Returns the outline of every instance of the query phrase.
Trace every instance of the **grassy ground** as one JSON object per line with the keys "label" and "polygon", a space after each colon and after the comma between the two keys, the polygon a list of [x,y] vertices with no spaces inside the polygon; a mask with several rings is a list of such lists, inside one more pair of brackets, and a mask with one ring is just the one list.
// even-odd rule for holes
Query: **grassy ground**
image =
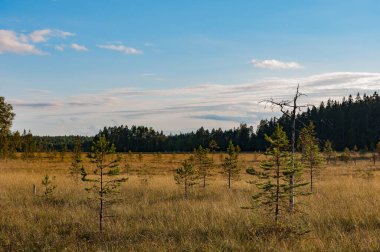
{"label": "grassy ground", "polygon": [[[220,173],[220,167],[215,168],[213,177],[206,189],[193,187],[189,200],[183,197],[182,188],[175,184],[173,177],[175,168],[180,167],[180,162],[186,158],[187,154],[144,154],[141,161],[137,155],[123,155],[129,160],[128,165],[123,161],[122,166],[124,172],[128,172],[129,179],[121,188],[122,203],[113,207],[109,213],[116,216],[106,220],[104,236],[98,236],[97,204],[90,200],[82,182],[75,183],[68,175],[68,169],[70,165],[70,157],[68,153],[62,160],[60,156],[53,157],[44,155],[32,160],[12,160],[0,161],[0,250],[7,251],[211,251],[380,251],[380,174],[375,170],[373,178],[368,177],[366,171],[377,168],[368,160],[330,165],[320,172],[315,185],[316,190],[314,194],[303,200],[301,208],[304,213],[302,220],[307,223],[311,232],[298,238],[290,235],[286,230],[277,234],[268,223],[268,218],[257,212],[240,208],[250,205],[250,197],[256,188],[245,181],[251,179],[243,173],[239,181],[234,181],[230,190],[227,187],[227,181]],[[41,179],[46,174],[56,177],[56,187],[53,199],[47,200],[38,195],[42,195]],[[242,172],[248,166],[256,167],[263,156],[251,153],[241,155]],[[220,154],[215,154],[213,158],[217,164],[221,159]],[[37,185],[37,197],[33,194],[33,184]],[[294,217],[296,222],[300,221],[300,217]],[[86,161],[86,167],[91,165]]]}

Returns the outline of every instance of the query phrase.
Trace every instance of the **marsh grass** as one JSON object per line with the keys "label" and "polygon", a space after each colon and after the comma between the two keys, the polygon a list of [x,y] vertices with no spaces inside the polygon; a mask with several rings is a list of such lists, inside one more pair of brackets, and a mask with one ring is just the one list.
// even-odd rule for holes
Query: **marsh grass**
{"label": "marsh grass", "polygon": [[[66,154],[62,163],[59,156],[55,161],[42,155],[40,159],[28,160],[23,159],[0,161],[0,250],[7,251],[198,251],[380,251],[380,179],[378,168],[367,159],[358,160],[356,164],[339,162],[322,170],[316,179],[315,193],[303,200],[301,207],[303,214],[280,226],[274,226],[272,219],[257,211],[247,210],[241,208],[250,204],[250,198],[254,193],[254,187],[245,182],[251,178],[243,174],[229,191],[226,179],[220,175],[220,168],[215,168],[212,180],[206,188],[196,187],[191,190],[189,198],[185,200],[182,190],[173,179],[174,171],[188,155],[180,154],[162,154],[158,163],[155,154],[145,154],[141,164],[136,156],[130,163],[129,175],[130,179],[121,187],[122,202],[111,209],[109,214],[117,216],[105,220],[105,235],[99,237],[97,218],[97,204],[91,200],[82,183],[75,183],[69,176],[70,156]],[[56,190],[50,200],[38,196],[43,193],[40,185],[41,177],[46,174],[56,177]],[[257,167],[263,156],[256,154],[242,154],[242,169],[249,167]],[[306,223],[308,232],[301,236],[293,235],[293,230],[288,223]],[[367,180],[358,175],[358,170],[373,169],[374,179]],[[140,167],[142,167],[148,183],[141,183]],[[32,184],[38,185],[37,196],[33,195]],[[219,163],[219,154],[215,154],[214,161]],[[85,156],[85,166],[90,166]]]}

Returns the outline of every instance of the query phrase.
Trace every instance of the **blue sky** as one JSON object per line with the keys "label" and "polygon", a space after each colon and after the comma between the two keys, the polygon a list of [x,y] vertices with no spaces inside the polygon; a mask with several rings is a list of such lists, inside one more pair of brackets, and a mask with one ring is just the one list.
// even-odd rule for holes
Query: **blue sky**
{"label": "blue sky", "polygon": [[0,0],[0,94],[13,104],[16,115],[13,130],[31,129],[37,135],[92,134],[104,126],[142,124],[169,132],[189,131],[201,126],[229,128],[244,122],[255,125],[261,118],[272,116],[276,113],[258,104],[260,100],[271,97],[282,99],[289,97],[299,82],[304,93],[310,94],[304,101],[317,103],[328,98],[338,98],[353,93],[371,93],[380,89],[380,52],[378,42],[380,38],[380,1],[296,1],[202,0],[173,1],[57,0],[38,0],[32,1]]}

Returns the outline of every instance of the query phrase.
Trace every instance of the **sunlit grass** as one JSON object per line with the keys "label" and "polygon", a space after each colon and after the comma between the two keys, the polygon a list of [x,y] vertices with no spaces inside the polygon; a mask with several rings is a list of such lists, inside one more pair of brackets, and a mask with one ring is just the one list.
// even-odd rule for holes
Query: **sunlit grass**
{"label": "sunlit grass", "polygon": [[[122,186],[120,196],[122,203],[113,207],[108,213],[117,216],[106,220],[105,233],[101,238],[98,234],[97,204],[91,200],[82,183],[74,181],[67,175],[71,160],[68,153],[62,162],[59,156],[54,160],[43,155],[41,159],[27,160],[8,160],[0,162],[0,250],[11,251],[97,251],[101,250],[120,251],[351,251],[380,251],[380,245],[380,177],[376,171],[373,179],[363,179],[358,171],[376,167],[368,160],[361,160],[356,163],[330,165],[321,172],[315,183],[316,193],[303,200],[302,211],[306,213],[304,217],[311,232],[298,238],[277,235],[264,225],[269,219],[257,212],[240,208],[250,204],[250,199],[255,187],[245,182],[250,179],[243,171],[248,166],[256,166],[265,157],[252,154],[242,154],[242,171],[241,180],[233,182],[231,191],[227,187],[227,180],[220,174],[221,168],[215,168],[213,177],[206,188],[194,187],[188,200],[184,198],[182,188],[175,184],[173,177],[174,171],[189,154],[162,154],[159,158],[153,154],[144,154],[142,162],[133,154],[133,160],[129,162],[129,180]],[[46,174],[56,177],[57,188],[52,200],[45,200],[42,196],[41,178]],[[212,157],[216,163],[220,163],[220,155],[216,154]],[[37,185],[37,196],[33,195],[33,184]],[[125,173],[125,161],[120,164]],[[91,166],[86,160],[85,166]]]}

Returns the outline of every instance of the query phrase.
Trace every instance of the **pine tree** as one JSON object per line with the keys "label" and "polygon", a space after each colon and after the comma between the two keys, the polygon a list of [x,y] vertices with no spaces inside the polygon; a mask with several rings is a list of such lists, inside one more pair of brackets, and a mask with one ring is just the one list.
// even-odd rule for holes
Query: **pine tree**
{"label": "pine tree", "polygon": [[[270,136],[265,135],[265,139],[270,145],[267,149],[266,154],[269,158],[260,164],[260,172],[252,168],[247,169],[248,174],[256,176],[259,180],[249,182],[256,185],[260,192],[256,194],[252,197],[253,201],[253,207],[262,206],[269,215],[273,215],[276,223],[278,223],[281,216],[288,212],[293,212],[293,208],[289,208],[289,198],[292,194],[295,197],[306,194],[301,191],[295,190],[308,184],[299,182],[300,178],[301,167],[298,162],[294,163],[293,162],[291,155],[288,151],[289,147],[289,142],[286,134],[277,123],[274,133]],[[294,184],[290,185],[289,180],[290,177],[294,178]],[[293,189],[289,187],[293,185]]]}
{"label": "pine tree", "polygon": [[299,138],[299,143],[301,147],[302,155],[302,161],[305,166],[308,167],[310,176],[310,191],[313,192],[313,184],[316,171],[321,165],[323,161],[323,157],[320,153],[317,137],[316,139],[315,127],[313,123],[310,123],[309,125],[301,130]]}
{"label": "pine tree", "polygon": [[220,148],[217,142],[213,139],[209,142],[209,146],[208,147],[211,153],[214,153]]}
{"label": "pine tree", "polygon": [[330,140],[326,140],[324,144],[323,152],[325,153],[326,157],[327,163],[330,163],[331,161],[332,156],[334,152],[331,141]]}
{"label": "pine tree", "polygon": [[51,179],[49,175],[45,175],[42,180],[41,183],[44,189],[44,192],[43,197],[46,199],[50,199],[52,197],[53,193],[57,186],[55,184],[55,177],[54,177]]}
{"label": "pine tree", "polygon": [[18,130],[12,134],[10,144],[10,157],[13,158],[17,158],[16,153],[21,150],[21,136]]}
{"label": "pine tree", "polygon": [[65,141],[65,139],[61,146],[60,155],[61,162],[63,162],[65,158],[65,155],[67,151],[67,145]]}
{"label": "pine tree", "polygon": [[27,158],[34,158],[34,154],[36,147],[36,146],[32,133],[29,131],[27,134],[25,129],[21,138],[22,140],[22,151],[23,149],[22,157],[26,159]]}
{"label": "pine tree", "polygon": [[224,162],[222,167],[225,175],[227,176],[228,180],[228,187],[231,188],[231,182],[233,179],[237,179],[240,173],[240,168],[238,163],[238,159],[240,150],[239,146],[234,146],[232,142],[233,141],[230,141],[228,146],[227,151],[228,156],[224,158]]}
{"label": "pine tree", "polygon": [[198,177],[194,168],[192,164],[193,160],[189,159],[182,162],[182,167],[181,167],[176,170],[176,175],[175,173],[174,178],[177,184],[182,185],[184,189],[184,194],[185,198],[188,198],[189,192],[189,188],[196,184],[197,182]]}
{"label": "pine tree", "polygon": [[209,151],[210,150],[199,145],[198,149],[194,149],[194,159],[195,165],[197,169],[197,172],[199,176],[202,180],[202,184],[203,188],[205,188],[207,183],[206,181],[212,174],[211,175],[211,170],[213,165],[213,161],[209,156],[208,158]]}
{"label": "pine tree", "polygon": [[75,140],[75,143],[72,155],[72,161],[69,172],[70,172],[71,177],[76,181],[81,178],[83,170],[84,170],[83,162],[82,157],[82,153],[81,148],[82,150],[82,144],[79,136],[77,136]]}
{"label": "pine tree", "polygon": [[85,169],[82,169],[82,179],[83,181],[92,183],[92,187],[86,188],[87,191],[95,193],[97,201],[99,199],[99,230],[101,234],[103,231],[103,226],[104,218],[111,216],[105,214],[106,209],[120,200],[116,197],[118,190],[122,183],[127,181],[127,178],[119,176],[119,166],[120,157],[114,158],[113,155],[115,152],[115,147],[108,142],[104,136],[100,136],[98,140],[93,143],[92,150],[90,154],[91,162],[96,165],[92,175],[89,175]]}

